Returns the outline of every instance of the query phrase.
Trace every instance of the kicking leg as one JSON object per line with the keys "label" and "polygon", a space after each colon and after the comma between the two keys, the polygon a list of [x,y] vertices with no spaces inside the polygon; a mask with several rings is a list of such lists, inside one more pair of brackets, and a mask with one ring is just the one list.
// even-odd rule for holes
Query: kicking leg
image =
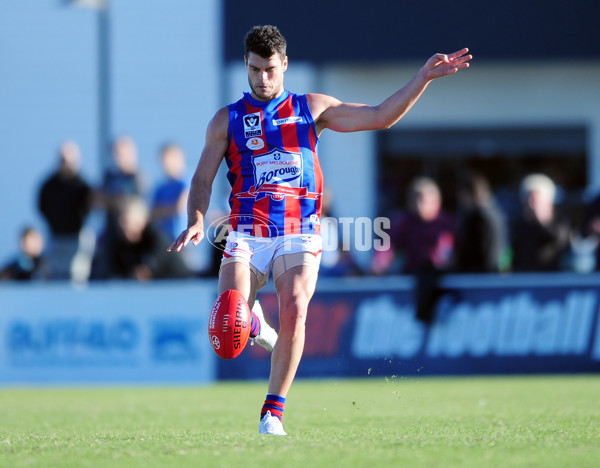
{"label": "kicking leg", "polygon": [[277,340],[277,333],[265,320],[262,309],[256,298],[256,292],[260,285],[260,281],[266,282],[266,277],[259,278],[254,269],[249,266],[245,261],[229,261],[223,265],[220,271],[218,293],[220,294],[226,290],[233,289],[240,291],[245,298],[252,313],[252,317],[250,334],[251,344],[257,344],[271,352],[273,349]]}
{"label": "kicking leg", "polygon": [[258,280],[247,263],[238,261],[232,261],[222,265],[219,273],[218,292],[219,295],[225,291],[231,289],[238,290],[245,298],[250,308],[254,303],[256,295]]}

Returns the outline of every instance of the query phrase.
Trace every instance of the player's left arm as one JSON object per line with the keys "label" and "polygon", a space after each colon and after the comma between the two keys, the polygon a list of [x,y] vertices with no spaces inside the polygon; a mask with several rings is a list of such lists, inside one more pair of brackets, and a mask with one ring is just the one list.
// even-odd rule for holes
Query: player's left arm
{"label": "player's left arm", "polygon": [[410,82],[376,106],[352,103],[344,103],[330,96],[319,94],[307,94],[308,101],[319,133],[325,128],[339,132],[348,132],[383,129],[389,128],[401,119],[410,109],[434,79],[453,74],[462,69],[468,67],[472,56],[467,54],[469,49],[465,48],[450,54],[435,54],[428,60]]}

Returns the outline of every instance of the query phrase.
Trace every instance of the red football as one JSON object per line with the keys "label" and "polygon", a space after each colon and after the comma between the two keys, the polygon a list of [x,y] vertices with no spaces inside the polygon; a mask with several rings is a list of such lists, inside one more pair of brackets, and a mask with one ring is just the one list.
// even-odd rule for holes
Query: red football
{"label": "red football", "polygon": [[251,319],[251,313],[247,303],[243,295],[238,290],[226,290],[217,299],[213,306],[209,317],[208,328],[209,339],[212,346],[217,355],[224,359],[232,359],[237,357],[244,349],[248,341],[250,331]]}

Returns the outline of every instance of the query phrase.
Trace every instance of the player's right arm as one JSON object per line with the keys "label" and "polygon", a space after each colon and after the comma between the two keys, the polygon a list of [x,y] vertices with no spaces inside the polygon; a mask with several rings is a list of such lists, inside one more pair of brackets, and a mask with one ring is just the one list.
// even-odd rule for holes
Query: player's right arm
{"label": "player's right arm", "polygon": [[228,132],[229,112],[227,107],[219,110],[210,122],[207,129],[205,143],[201,156],[191,182],[187,205],[188,219],[187,227],[170,246],[167,250],[179,252],[191,241],[193,245],[198,245],[204,236],[204,218],[209,205],[213,182],[219,167],[228,147]]}

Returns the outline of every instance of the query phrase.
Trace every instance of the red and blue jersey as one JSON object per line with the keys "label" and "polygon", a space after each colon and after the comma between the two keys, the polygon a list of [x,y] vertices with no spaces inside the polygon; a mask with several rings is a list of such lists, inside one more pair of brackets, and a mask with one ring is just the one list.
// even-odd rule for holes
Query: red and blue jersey
{"label": "red and blue jersey", "polygon": [[229,105],[229,125],[228,130],[229,146],[225,156],[229,170],[227,176],[232,188],[230,199],[230,223],[231,229],[258,237],[273,237],[290,234],[319,233],[323,186],[323,179],[317,153],[318,139],[314,122],[305,96],[293,94],[286,90],[280,97],[268,102],[256,101],[248,92],[237,102]]}

